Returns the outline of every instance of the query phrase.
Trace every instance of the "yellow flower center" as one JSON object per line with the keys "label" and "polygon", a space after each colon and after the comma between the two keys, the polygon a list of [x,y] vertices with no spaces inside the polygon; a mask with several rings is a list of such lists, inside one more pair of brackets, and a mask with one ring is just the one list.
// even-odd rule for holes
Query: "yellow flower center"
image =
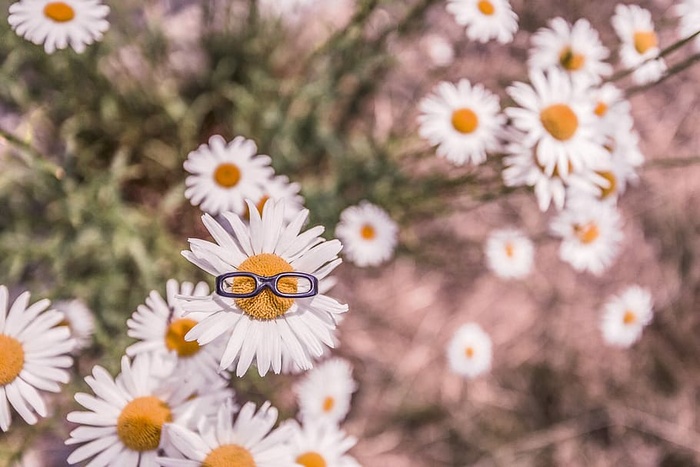
{"label": "yellow flower center", "polygon": [[540,119],[545,129],[556,139],[561,141],[565,141],[571,138],[575,133],[578,127],[578,119],[574,111],[568,105],[562,104],[555,104],[547,107],[540,112]]}
{"label": "yellow flower center", "polygon": [[633,39],[635,48],[639,54],[643,54],[649,50],[649,49],[657,47],[658,43],[658,39],[656,33],[653,31],[639,31],[634,33]]}
{"label": "yellow flower center", "polygon": [[608,110],[608,107],[606,103],[601,101],[602,102],[598,102],[594,110],[595,115],[599,117],[604,117]]}
{"label": "yellow flower center", "polygon": [[14,338],[0,333],[0,386],[4,386],[14,381],[21,372],[24,366],[25,360],[25,355],[22,344]]}
{"label": "yellow flower center", "polygon": [[479,121],[478,117],[475,112],[467,108],[461,108],[454,111],[452,115],[451,122],[455,130],[461,133],[466,134],[472,133],[477,129]]}
{"label": "yellow flower center", "polygon": [[512,243],[508,242],[505,246],[505,250],[507,257],[512,258],[514,255],[515,249]]}
{"label": "yellow flower center", "polygon": [[335,405],[335,401],[333,397],[329,396],[327,396],[324,400],[322,408],[323,411],[327,413],[331,411]]}
{"label": "yellow flower center", "polygon": [[209,453],[202,463],[202,467],[256,467],[255,461],[250,451],[243,447],[235,444],[228,444],[217,447]]}
{"label": "yellow flower center", "polygon": [[172,321],[168,327],[165,336],[165,344],[168,349],[176,351],[180,357],[189,357],[197,353],[200,349],[199,344],[195,341],[186,341],[184,337],[198,322],[188,318],[183,318]]}
{"label": "yellow flower center", "polygon": [[584,244],[589,244],[595,241],[599,237],[600,233],[598,226],[595,223],[591,222],[584,225],[574,225],[574,231],[580,242]]}
{"label": "yellow flower center", "polygon": [[486,0],[480,0],[477,5],[478,8],[481,13],[488,16],[493,15],[495,11],[495,7],[494,6],[490,1]]}
{"label": "yellow flower center", "polygon": [[117,434],[124,445],[133,451],[149,451],[157,449],[160,443],[163,423],[172,422],[172,414],[168,405],[157,397],[151,396],[145,396],[134,399],[125,406],[117,420]]}
{"label": "yellow flower center", "polygon": [[603,171],[601,172],[595,172],[599,175],[605,179],[609,182],[609,187],[605,188],[600,188],[601,193],[599,198],[604,199],[611,195],[615,193],[617,188],[617,181],[615,175],[610,171]]}
{"label": "yellow flower center", "polygon": [[50,2],[45,5],[43,12],[46,17],[56,22],[62,23],[67,22],[73,20],[75,16],[75,12],[73,8],[69,5],[63,2]]}
{"label": "yellow flower center", "polygon": [[216,183],[220,186],[224,188],[230,188],[236,186],[240,180],[241,176],[240,169],[236,165],[229,163],[221,163],[216,169],[214,173],[214,179]]}
{"label": "yellow flower center", "polygon": [[[266,288],[257,295],[249,298],[235,299],[236,305],[253,319],[266,320],[271,320],[283,315],[294,304],[294,299],[279,297],[270,290]],[[238,267],[238,271],[254,273],[261,276],[270,277],[283,272],[293,272],[293,268],[283,259],[275,254],[263,253],[248,258]],[[255,283],[251,278],[235,277],[233,284],[233,292],[241,294],[249,293],[255,290]],[[278,289],[285,293],[297,293],[297,278],[282,278],[278,283]]]}
{"label": "yellow flower center", "polygon": [[575,53],[572,48],[567,46],[561,52],[559,58],[560,63],[563,68],[569,71],[576,71],[580,69],[584,66],[585,62],[585,55]]}
{"label": "yellow flower center", "polygon": [[372,225],[368,224],[364,224],[361,228],[360,234],[363,239],[367,240],[371,240],[375,238],[376,236],[376,231]]}
{"label": "yellow flower center", "polygon": [[299,455],[296,459],[296,463],[301,465],[305,467],[326,467],[326,462],[324,458],[316,452],[310,451]]}
{"label": "yellow flower center", "polygon": [[627,325],[629,325],[635,323],[637,319],[637,317],[635,313],[629,310],[626,310],[624,315],[623,318],[623,323]]}
{"label": "yellow flower center", "polygon": [[469,346],[465,349],[465,356],[470,359],[473,357],[475,352],[474,351],[473,347]]}

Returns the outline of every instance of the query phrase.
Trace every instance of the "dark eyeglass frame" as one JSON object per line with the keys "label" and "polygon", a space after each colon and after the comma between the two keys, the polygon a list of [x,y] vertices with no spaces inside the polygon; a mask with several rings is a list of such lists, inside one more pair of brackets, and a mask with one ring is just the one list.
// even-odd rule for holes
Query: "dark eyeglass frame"
{"label": "dark eyeglass frame", "polygon": [[[222,274],[216,277],[216,294],[223,297],[240,299],[245,298],[250,298],[258,295],[266,288],[276,295],[283,298],[306,298],[314,296],[318,294],[318,279],[311,274],[300,272],[284,272],[268,277],[249,272],[239,271]],[[255,280],[255,287],[253,291],[241,294],[224,290],[225,280],[238,277],[246,277]],[[279,290],[278,285],[279,281],[284,278],[291,278],[304,279],[308,280],[311,286],[308,291],[296,293],[286,293]]]}

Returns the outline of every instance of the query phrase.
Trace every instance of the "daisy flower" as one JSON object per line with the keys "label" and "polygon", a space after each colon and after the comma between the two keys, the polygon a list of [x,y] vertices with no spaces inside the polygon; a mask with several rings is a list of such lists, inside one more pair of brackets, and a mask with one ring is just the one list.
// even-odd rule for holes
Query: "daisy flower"
{"label": "daisy flower", "polygon": [[301,417],[304,422],[312,420],[323,422],[338,423],[344,419],[349,411],[352,393],[357,390],[357,384],[352,377],[352,366],[348,361],[338,358],[333,358],[324,362],[306,374],[303,379],[295,385],[294,390],[297,395]]}
{"label": "daisy flower", "polygon": [[71,432],[66,445],[82,444],[66,459],[70,465],[93,458],[89,465],[116,465],[123,467],[154,465],[159,449],[169,449],[162,435],[164,423],[188,425],[194,417],[212,415],[224,400],[225,393],[215,399],[197,398],[192,385],[174,381],[167,382],[161,377],[163,361],[152,355],[141,355],[131,362],[127,356],[122,357],[120,375],[114,380],[103,367],[93,366],[92,375],[84,378],[95,394],[77,393],[74,399],[88,410],[68,413],[68,421],[82,425]]}
{"label": "daisy flower", "polygon": [[602,144],[602,134],[596,129],[592,103],[581,86],[574,83],[562,70],[550,69],[548,73],[532,70],[530,74],[531,86],[517,81],[506,90],[520,107],[512,107],[505,109],[506,114],[510,117],[515,128],[526,134],[521,144],[525,147],[534,148],[538,164],[544,167],[546,174],[552,175],[556,169],[562,177],[566,177],[570,172],[598,164],[607,157]]}
{"label": "daisy flower", "polygon": [[506,150],[508,154],[504,159],[504,168],[502,175],[505,185],[509,187],[528,186],[533,187],[537,200],[539,209],[544,213],[553,202],[558,211],[564,207],[566,196],[566,185],[558,174],[546,174],[543,167],[538,164],[533,148],[524,148],[519,145],[508,145]]}
{"label": "daisy flower", "polygon": [[190,174],[185,181],[186,186],[185,195],[193,205],[198,205],[204,211],[213,215],[226,211],[232,211],[239,215],[245,214],[245,199],[260,200],[263,195],[263,187],[273,175],[274,171],[270,164],[272,159],[266,155],[257,155],[257,147],[254,142],[240,136],[227,143],[220,135],[213,135],[207,144],[202,144],[196,150],[189,153],[183,168]]}
{"label": "daisy flower", "polygon": [[594,104],[593,112],[599,131],[608,136],[614,136],[618,128],[622,126],[627,132],[633,125],[633,120],[631,114],[631,106],[628,100],[625,99],[622,91],[614,85],[610,83],[606,83],[598,87],[589,88],[589,93]]}
{"label": "daisy flower", "polygon": [[[679,36],[682,38],[687,38],[700,31],[700,0],[683,0],[674,7],[675,14],[679,17],[680,22],[678,28]],[[700,34],[693,39],[694,46],[697,51],[700,51]]]}
{"label": "daisy flower", "polygon": [[221,467],[229,466],[244,467],[295,467],[288,445],[292,430],[291,426],[282,426],[273,430],[278,417],[278,411],[268,402],[264,403],[256,413],[255,403],[250,402],[245,404],[238,414],[234,417],[234,409],[228,403],[220,407],[215,421],[201,420],[196,433],[181,426],[170,424],[165,427],[167,436],[173,446],[181,455],[177,457],[162,457],[157,459],[158,464],[165,467],[198,467],[202,466]]}
{"label": "daisy flower", "polygon": [[[570,173],[565,177],[561,176],[556,166],[552,174],[547,174],[545,169],[537,160],[534,148],[523,147],[519,142],[515,142],[506,145],[505,151],[507,155],[504,159],[504,168],[502,175],[505,185],[510,187],[525,186],[533,187],[540,210],[545,212],[553,202],[556,209],[561,210],[565,204],[569,186],[575,186],[578,190],[594,196],[599,192],[601,187],[608,187],[608,181],[591,168],[583,168],[575,171],[570,167]],[[609,157],[595,161],[595,168],[599,171],[609,170]],[[506,134],[510,141],[518,141],[523,139],[520,133],[511,129]]]}
{"label": "daisy flower", "polygon": [[105,18],[111,9],[99,0],[65,0],[61,1],[41,0],[20,0],[10,6],[8,21],[12,28],[19,35],[35,44],[39,45],[43,43],[46,53],[50,54],[57,50],[64,49],[69,45],[78,53],[82,53],[90,43],[100,40],[109,27],[109,23]]}
{"label": "daisy flower", "polygon": [[500,149],[497,135],[505,120],[504,116],[500,114],[499,98],[479,84],[473,85],[466,79],[462,79],[456,85],[448,82],[441,82],[434,89],[432,94],[424,98],[419,104],[421,114],[418,118],[420,136],[429,141],[431,145],[437,146],[437,154],[457,165],[462,165],[467,162],[479,164],[486,160],[487,152]]}
{"label": "daisy flower", "polygon": [[604,339],[610,345],[622,347],[629,347],[639,340],[644,327],[650,323],[653,315],[651,295],[648,290],[635,285],[627,288],[619,295],[611,297],[604,306],[601,328]]}
{"label": "daisy flower", "polygon": [[490,270],[492,271],[499,277],[507,279],[513,278],[515,279],[524,277],[528,275],[532,268],[534,253],[534,247],[531,240],[519,230],[511,229],[503,229],[492,232],[488,237],[485,248],[487,264]]}
{"label": "daisy flower", "polygon": [[651,16],[649,11],[636,5],[628,5],[618,4],[615,9],[615,13],[611,20],[614,29],[622,43],[620,51],[620,57],[622,65],[627,68],[635,68],[632,77],[635,83],[644,84],[658,80],[667,69],[664,59],[655,59],[659,54],[658,39]]}
{"label": "daisy flower", "polygon": [[[272,178],[262,185],[263,193],[261,197],[257,199],[253,199],[259,213],[261,214],[264,206],[267,201],[271,199],[278,202],[284,201],[286,206],[285,211],[285,219],[287,222],[294,218],[304,207],[304,198],[299,194],[301,187],[298,183],[292,183],[287,176],[281,175]],[[246,205],[245,218],[250,219],[250,214]]]}
{"label": "daisy flower", "polygon": [[503,44],[511,42],[518,27],[518,16],[513,10],[508,0],[448,0],[447,11],[453,15],[457,23],[466,27],[466,34],[469,39],[484,43],[494,39]]}
{"label": "daisy flower", "polygon": [[157,352],[175,360],[176,367],[175,372],[183,377],[202,378],[208,381],[219,379],[218,370],[219,357],[223,351],[224,342],[220,339],[205,346],[201,346],[195,341],[185,341],[184,336],[205,316],[200,313],[191,313],[185,316],[179,300],[174,297],[178,295],[204,297],[209,295],[209,286],[202,281],[195,285],[189,282],[178,283],[174,278],[166,282],[167,301],[166,302],[156,290],[152,291],[144,304],[139,306],[127,323],[129,336],[140,341],[126,348],[126,354],[131,357],[148,352]]}
{"label": "daisy flower", "polygon": [[82,300],[77,299],[54,302],[53,308],[64,314],[64,320],[61,324],[67,326],[76,343],[74,351],[86,348],[91,345],[95,327],[95,322],[93,313]]}
{"label": "daisy flower", "polygon": [[562,238],[559,255],[562,260],[569,263],[578,271],[588,271],[598,276],[609,267],[618,254],[623,236],[621,229],[621,218],[615,206],[587,199],[576,199],[567,204],[566,209],[551,221],[550,228],[554,235]]}
{"label": "daisy flower", "polygon": [[[258,295],[248,298],[228,298],[213,294],[208,297],[184,297],[183,309],[188,312],[202,312],[207,315],[185,335],[185,340],[196,340],[204,346],[226,332],[231,332],[226,348],[221,358],[219,368],[224,370],[237,360],[236,375],[243,376],[254,361],[261,376],[271,369],[277,374],[281,371],[283,355],[305,369],[311,368],[312,362],[308,355],[319,356],[323,353],[323,345],[334,347],[333,331],[336,327],[338,315],[347,311],[348,307],[320,292],[327,277],[342,261],[337,256],[342,247],[339,240],[327,241],[318,236],[325,230],[320,225],[300,233],[309,213],[305,208],[287,225],[284,221],[284,204],[270,200],[264,205],[262,217],[249,200],[250,225],[246,226],[238,216],[230,212],[222,213],[233,234],[207,214],[201,218],[216,243],[190,238],[190,250],[182,253],[188,260],[205,271],[215,276],[237,271],[248,272],[268,277],[284,272],[301,272],[311,274],[319,280],[319,294],[305,298],[282,298],[265,289]],[[294,279],[284,283],[288,293],[302,292],[302,285]],[[246,291],[250,283],[244,278],[236,278],[231,285],[238,290]]]}
{"label": "daisy flower", "polygon": [[548,23],[549,28],[540,28],[532,37],[533,48],[529,52],[528,66],[533,69],[544,70],[554,67],[569,73],[573,79],[580,79],[591,84],[599,83],[602,78],[612,73],[612,66],[604,61],[609,55],[609,51],[601,42],[598,34],[586,19],[580,19],[572,26],[561,17],[551,19]]}
{"label": "daisy flower", "polygon": [[455,373],[468,379],[472,379],[490,370],[492,359],[492,342],[489,336],[478,324],[472,323],[468,323],[458,328],[448,345],[447,350],[447,357],[451,370]]}
{"label": "daisy flower", "polygon": [[340,221],[335,230],[336,235],[344,245],[345,250],[344,256],[359,267],[376,266],[390,259],[393,255],[397,242],[398,226],[383,209],[366,201],[361,201],[358,205],[349,207],[343,210],[340,215]]}
{"label": "daisy flower", "polygon": [[287,423],[293,430],[289,445],[292,456],[297,466],[310,467],[360,467],[359,463],[346,452],[358,442],[356,438],[349,436],[335,424],[320,423],[316,421],[310,420],[304,422],[303,427],[294,420]]}
{"label": "daisy flower", "polygon": [[455,51],[452,42],[442,35],[436,34],[430,34],[424,36],[421,40],[421,44],[434,67],[446,67],[453,63],[455,56]]}
{"label": "daisy flower", "polygon": [[0,430],[6,432],[11,424],[10,404],[29,425],[37,424],[38,416],[47,417],[47,409],[45,403],[37,389],[56,393],[60,391],[59,383],[68,383],[69,373],[66,369],[72,365],[72,358],[68,355],[76,344],[67,327],[58,325],[64,320],[63,314],[53,309],[48,309],[51,301],[44,299],[29,306],[30,292],[24,292],[8,307],[9,295],[8,290],[4,285],[0,285]]}

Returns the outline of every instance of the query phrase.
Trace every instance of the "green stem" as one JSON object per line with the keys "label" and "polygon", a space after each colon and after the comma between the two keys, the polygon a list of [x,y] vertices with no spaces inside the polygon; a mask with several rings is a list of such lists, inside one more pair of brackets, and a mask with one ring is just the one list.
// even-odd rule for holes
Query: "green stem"
{"label": "green stem", "polygon": [[19,151],[15,153],[28,167],[37,166],[53,174],[57,179],[61,179],[64,175],[64,170],[59,166],[51,161],[38,150],[28,142],[18,137],[12,133],[0,128],[0,137],[12,145]]}

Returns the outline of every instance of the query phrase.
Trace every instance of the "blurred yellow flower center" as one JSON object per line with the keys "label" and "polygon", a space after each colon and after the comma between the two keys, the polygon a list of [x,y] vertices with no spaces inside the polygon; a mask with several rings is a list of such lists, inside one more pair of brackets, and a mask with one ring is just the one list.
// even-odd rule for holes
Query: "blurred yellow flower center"
{"label": "blurred yellow flower center", "polygon": [[475,352],[474,351],[473,347],[469,346],[465,348],[465,355],[467,358],[471,358],[473,357]]}
{"label": "blurred yellow flower center", "polygon": [[151,396],[145,396],[134,399],[125,406],[117,420],[117,434],[124,445],[133,451],[149,451],[157,449],[160,443],[163,423],[172,422],[172,414],[168,405],[157,397]]}
{"label": "blurred yellow flower center", "polygon": [[165,344],[168,349],[172,351],[176,351],[180,357],[188,357],[197,353],[200,349],[199,344],[195,341],[186,341],[184,337],[198,322],[188,318],[182,318],[173,321],[168,327],[165,336]]}
{"label": "blurred yellow flower center", "polygon": [[480,0],[477,5],[478,8],[481,13],[488,16],[493,15],[495,11],[495,7],[494,6],[490,1],[486,0]]}
{"label": "blurred yellow flower center", "polygon": [[214,173],[214,179],[217,184],[224,188],[230,188],[236,186],[240,180],[241,176],[240,169],[236,165],[229,163],[224,163],[219,165],[216,169]]}
{"label": "blurred yellow flower center", "polygon": [[461,108],[454,111],[452,115],[451,122],[455,130],[461,133],[466,134],[474,132],[478,126],[479,120],[475,112],[467,108]]}
{"label": "blurred yellow flower center", "polygon": [[627,325],[628,325],[632,324],[636,322],[637,318],[635,313],[629,310],[626,310],[624,315],[623,318],[623,323]]}
{"label": "blurred yellow flower center", "polygon": [[634,33],[633,39],[635,48],[639,54],[643,54],[650,49],[657,47],[658,43],[658,39],[656,33],[653,31],[639,31]]}
{"label": "blurred yellow flower center", "polygon": [[580,69],[584,66],[585,62],[585,55],[575,53],[572,48],[567,46],[561,52],[559,58],[560,63],[563,68],[569,71],[576,71]]}
{"label": "blurred yellow flower center", "polygon": [[0,386],[4,386],[14,381],[21,372],[24,366],[25,358],[23,347],[19,341],[12,337],[0,333]]}
{"label": "blurred yellow flower center", "polygon": [[300,455],[296,459],[296,463],[301,465],[305,467],[326,467],[326,462],[324,458],[319,454],[313,451],[309,451]]}
{"label": "blurred yellow flower center", "polygon": [[611,195],[615,193],[617,188],[617,181],[615,175],[610,171],[603,171],[601,172],[595,172],[600,176],[607,180],[609,182],[609,186],[606,188],[600,188],[601,193],[599,198],[604,199]]}
{"label": "blurred yellow flower center", "polygon": [[574,231],[577,237],[581,243],[585,244],[589,244],[595,241],[599,237],[600,233],[598,226],[592,222],[584,225],[574,225]]}
{"label": "blurred yellow flower center", "polygon": [[[268,195],[263,195],[260,199],[256,204],[256,208],[258,212],[262,215],[262,212],[266,203],[270,198]],[[250,220],[250,211],[248,206],[246,203],[245,207],[245,211],[244,216],[247,220]]]}
{"label": "blurred yellow flower center", "polygon": [[43,11],[45,16],[50,19],[56,22],[67,22],[72,20],[75,16],[75,12],[71,6],[63,2],[48,2],[44,7]]}
{"label": "blurred yellow flower center", "polygon": [[[249,298],[235,299],[236,305],[253,319],[264,320],[271,320],[283,315],[294,304],[294,299],[279,297],[270,290],[266,288],[257,295]],[[283,272],[293,272],[292,266],[279,256],[267,252],[247,258],[237,269],[242,272],[250,272],[267,278]],[[240,294],[250,293],[255,290],[255,283],[253,279],[244,277],[235,277],[233,284],[233,292]],[[282,278],[278,283],[278,289],[285,293],[297,293],[297,278]]]}
{"label": "blurred yellow flower center", "polygon": [[578,127],[578,119],[574,111],[568,105],[562,104],[555,104],[547,107],[540,112],[540,119],[545,129],[556,139],[561,141],[565,141],[571,138],[575,133]]}
{"label": "blurred yellow flower center", "polygon": [[362,238],[366,240],[371,240],[375,238],[376,236],[376,231],[372,225],[368,224],[364,224],[361,228],[361,229],[360,233]]}
{"label": "blurred yellow flower center", "polygon": [[241,446],[233,444],[227,444],[218,447],[210,452],[206,457],[202,463],[202,467],[256,467],[255,461],[251,453],[245,448]]}
{"label": "blurred yellow flower center", "polygon": [[602,102],[598,102],[594,110],[595,115],[599,117],[603,117],[607,113],[608,107],[606,103],[601,101]]}
{"label": "blurred yellow flower center", "polygon": [[515,249],[513,244],[509,242],[505,244],[505,250],[507,257],[512,258],[514,255]]}
{"label": "blurred yellow flower center", "polygon": [[331,411],[335,405],[335,402],[333,397],[327,396],[324,400],[323,404],[322,409],[326,413]]}

